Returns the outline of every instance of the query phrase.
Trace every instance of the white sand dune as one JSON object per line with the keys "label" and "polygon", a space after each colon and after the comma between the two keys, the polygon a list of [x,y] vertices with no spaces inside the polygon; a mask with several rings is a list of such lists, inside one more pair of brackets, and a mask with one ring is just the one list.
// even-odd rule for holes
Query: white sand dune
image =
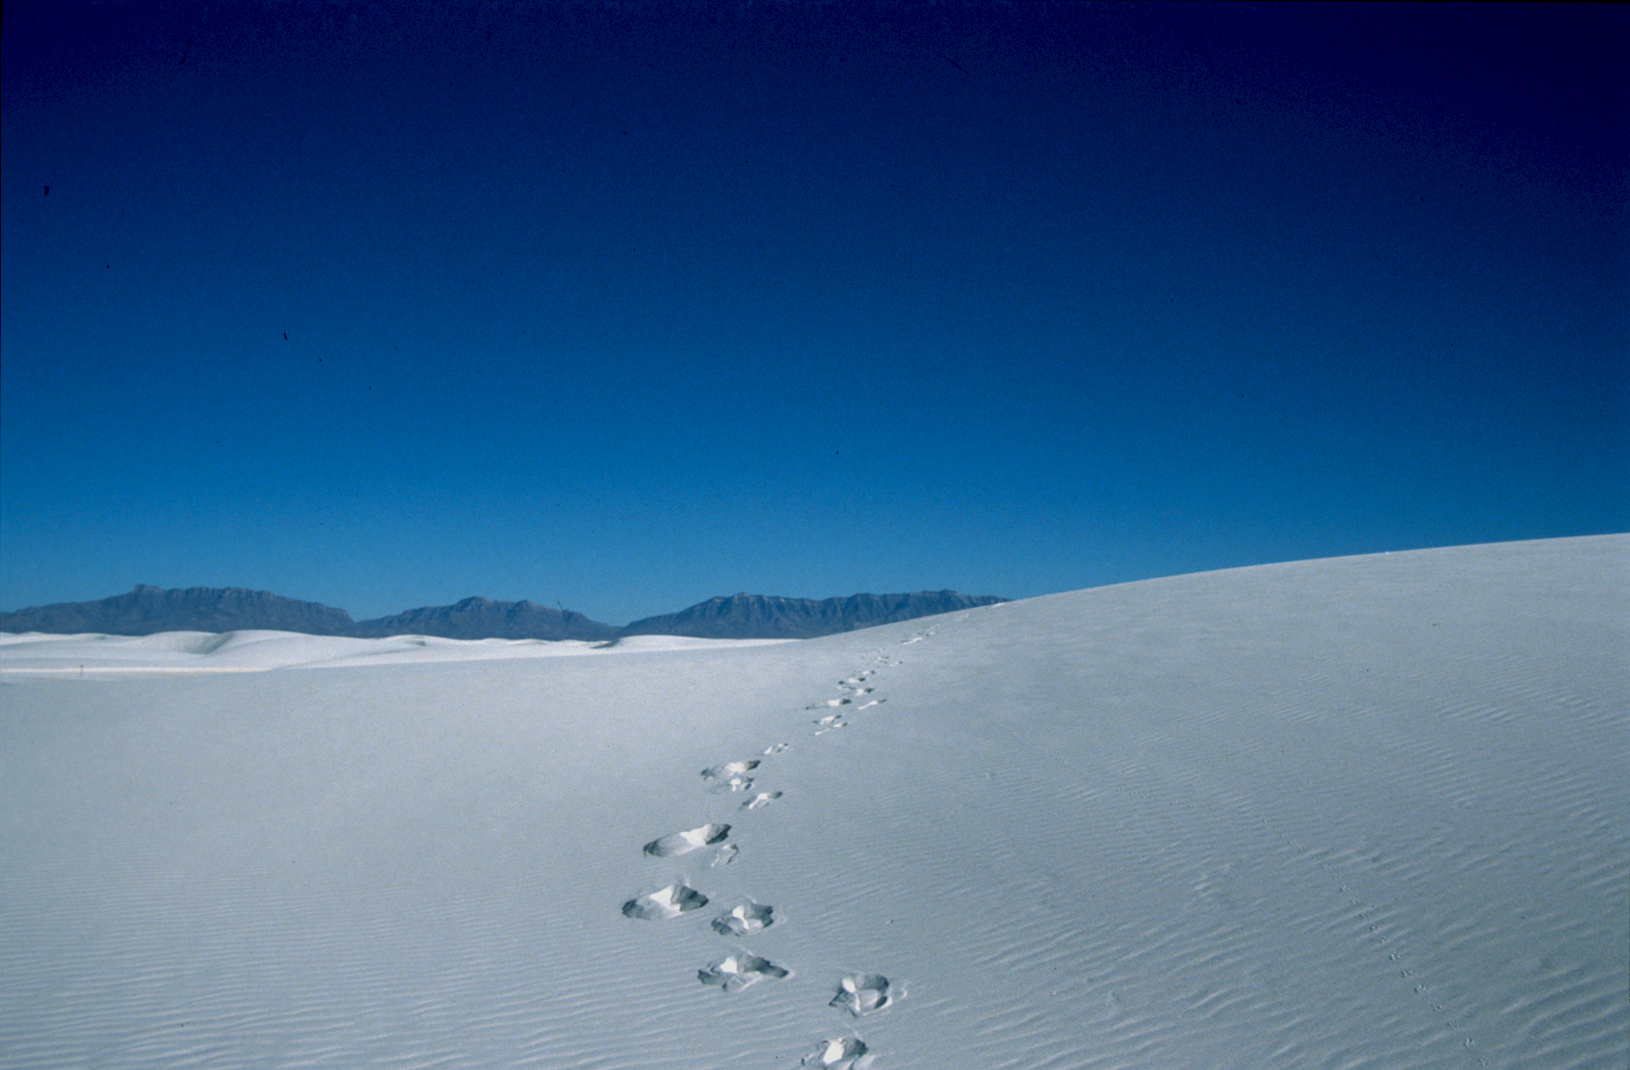
{"label": "white sand dune", "polygon": [[286,668],[321,668],[379,664],[422,663],[631,653],[770,645],[790,640],[715,640],[665,636],[633,636],[610,643],[495,639],[469,641],[414,635],[377,639],[326,637],[267,630],[245,630],[224,633],[176,632],[138,637],[99,635],[0,634],[0,674],[54,675],[255,672]]}
{"label": "white sand dune", "polygon": [[264,633],[118,640],[24,636],[0,645],[0,1065],[20,1067],[233,1067],[940,1068],[1624,1067],[1630,1059],[1630,772],[1627,768],[1630,537],[1610,536],[1306,562],[1166,579],[1041,598],[804,642],[767,645],[665,644],[577,657],[535,656],[568,645],[329,640]]}

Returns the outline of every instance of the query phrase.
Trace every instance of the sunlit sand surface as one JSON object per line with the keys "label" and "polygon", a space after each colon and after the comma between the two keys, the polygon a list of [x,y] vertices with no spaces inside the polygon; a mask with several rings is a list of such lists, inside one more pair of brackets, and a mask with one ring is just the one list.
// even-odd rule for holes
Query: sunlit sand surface
{"label": "sunlit sand surface", "polygon": [[21,1067],[295,1067],[902,1068],[1623,1067],[1630,1058],[1630,782],[1626,759],[1630,538],[1615,536],[1460,548],[1265,566],[1075,592],[795,643],[727,643],[642,637],[615,646],[427,639],[345,640],[272,633],[4,637],[0,658],[0,1064]]}

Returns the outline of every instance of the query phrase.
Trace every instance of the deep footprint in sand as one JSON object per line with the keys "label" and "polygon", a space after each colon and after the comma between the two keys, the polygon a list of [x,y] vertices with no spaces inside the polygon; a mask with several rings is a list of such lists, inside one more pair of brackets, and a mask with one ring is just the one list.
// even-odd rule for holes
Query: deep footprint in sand
{"label": "deep footprint in sand", "polygon": [[727,992],[734,992],[765,979],[782,979],[790,976],[790,971],[778,966],[759,956],[743,953],[730,955],[698,971],[698,979],[705,984],[720,986]]}
{"label": "deep footprint in sand", "polygon": [[828,1005],[846,1010],[856,1017],[885,1009],[894,1002],[894,991],[888,979],[882,975],[861,973],[843,977],[836,994]]}
{"label": "deep footprint in sand", "polygon": [[661,837],[646,844],[643,849],[646,855],[663,858],[680,856],[720,842],[727,838],[731,828],[729,824],[710,823],[699,827]]}
{"label": "deep footprint in sand", "polygon": [[753,778],[747,774],[760,765],[758,758],[724,763],[704,769],[701,774],[703,780],[710,783],[714,791],[746,791],[753,785]]}
{"label": "deep footprint in sand", "polygon": [[867,1055],[868,1046],[856,1036],[822,1040],[817,1048],[802,1059],[799,1066],[822,1068],[826,1070],[864,1070],[872,1064],[872,1057]]}
{"label": "deep footprint in sand", "polygon": [[748,773],[755,769],[761,764],[757,758],[748,760],[728,762],[706,768],[700,773],[704,780],[714,781]]}
{"label": "deep footprint in sand", "polygon": [[768,805],[775,800],[782,797],[783,792],[779,791],[759,792],[752,798],[742,803],[742,807],[748,809],[760,809]]}
{"label": "deep footprint in sand", "polygon": [[757,933],[775,923],[773,907],[753,902],[749,902],[737,906],[725,914],[721,915],[712,922],[712,928],[722,935],[738,937],[743,937]]}
{"label": "deep footprint in sand", "polygon": [[700,909],[708,903],[707,897],[695,889],[681,883],[676,883],[653,892],[637,896],[623,904],[622,912],[626,917],[644,920],[665,920]]}

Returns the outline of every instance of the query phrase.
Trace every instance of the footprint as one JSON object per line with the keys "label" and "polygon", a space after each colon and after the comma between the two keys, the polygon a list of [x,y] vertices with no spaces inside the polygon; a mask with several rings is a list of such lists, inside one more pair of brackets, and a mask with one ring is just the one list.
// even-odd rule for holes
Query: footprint
{"label": "footprint", "polygon": [[774,924],[773,907],[752,902],[748,902],[737,906],[727,913],[719,916],[712,923],[712,928],[722,935],[744,937],[758,932]]}
{"label": "footprint", "polygon": [[739,853],[739,847],[733,844],[727,844],[717,850],[709,863],[710,869],[731,864]]}
{"label": "footprint", "polygon": [[785,742],[779,742],[765,749],[762,753],[767,756],[777,754],[783,752],[788,749],[789,744]]}
{"label": "footprint", "polygon": [[786,978],[791,973],[786,969],[775,965],[762,957],[745,953],[730,955],[698,971],[698,979],[705,984],[720,986],[727,992],[734,992],[766,978],[775,979]]}
{"label": "footprint", "polygon": [[831,699],[805,708],[811,710],[825,708],[834,708],[850,704],[852,700],[845,698]]}
{"label": "footprint", "polygon": [[841,715],[835,714],[824,717],[813,722],[817,727],[815,735],[819,735],[829,731],[839,729],[846,726],[848,722]]}
{"label": "footprint", "polygon": [[873,1058],[867,1055],[867,1045],[857,1037],[822,1040],[816,1049],[801,1060],[800,1066],[825,1068],[829,1070],[864,1070],[872,1064]]}
{"label": "footprint", "polygon": [[879,974],[863,974],[847,975],[841,980],[838,991],[828,1005],[846,1010],[856,1017],[884,1009],[894,1002],[893,988],[887,978]]}
{"label": "footprint", "polygon": [[638,896],[625,902],[622,907],[622,912],[626,917],[644,920],[665,920],[700,909],[708,903],[707,897],[695,889],[681,883],[675,883],[654,892]]}
{"label": "footprint", "polygon": [[779,791],[760,792],[749,800],[742,804],[742,808],[753,809],[761,809],[773,801],[782,797],[783,792]]}
{"label": "footprint", "polygon": [[757,758],[748,760],[727,762],[704,769],[701,773],[702,779],[711,781],[729,778],[750,772],[755,769],[761,764]]}
{"label": "footprint", "polygon": [[704,769],[701,774],[702,778],[712,784],[714,792],[725,791],[735,792],[748,790],[753,785],[753,777],[745,775],[760,765],[758,758],[742,761],[733,761]]}
{"label": "footprint", "polygon": [[883,699],[874,699],[857,708],[857,712],[860,710],[864,710],[878,705],[887,700]]}
{"label": "footprint", "polygon": [[693,829],[668,835],[647,843],[643,849],[646,855],[663,858],[680,856],[724,840],[729,834],[730,824],[710,823]]}

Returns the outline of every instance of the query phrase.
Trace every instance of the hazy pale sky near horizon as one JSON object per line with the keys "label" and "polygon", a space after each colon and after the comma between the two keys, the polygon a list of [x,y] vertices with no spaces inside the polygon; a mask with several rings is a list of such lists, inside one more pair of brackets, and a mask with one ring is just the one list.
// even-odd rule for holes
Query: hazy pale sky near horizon
{"label": "hazy pale sky near horizon", "polygon": [[810,597],[937,588],[1023,597],[1160,575],[1297,558],[1626,530],[1630,525],[1629,20],[1613,6],[1052,5],[11,3],[4,7],[0,203],[0,609],[101,598],[135,586],[250,586],[375,616],[475,595],[556,603],[615,624],[738,591]]}

